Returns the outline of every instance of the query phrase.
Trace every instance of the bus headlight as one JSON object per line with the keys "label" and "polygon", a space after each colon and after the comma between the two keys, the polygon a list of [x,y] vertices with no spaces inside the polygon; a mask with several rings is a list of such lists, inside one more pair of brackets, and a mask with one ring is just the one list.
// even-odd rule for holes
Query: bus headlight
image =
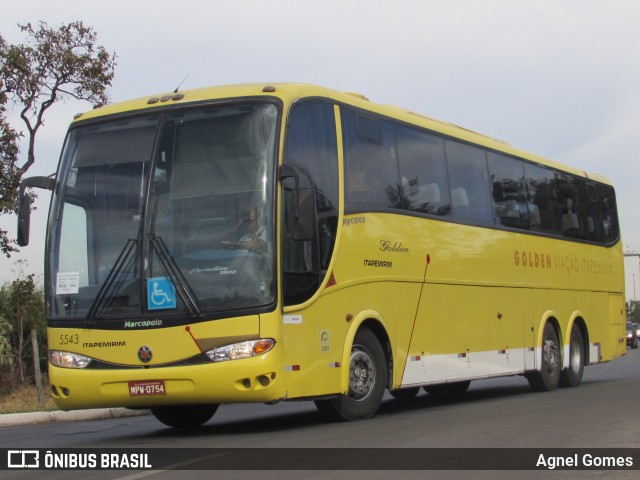
{"label": "bus headlight", "polygon": [[86,367],[91,362],[91,358],[86,356],[74,353],[54,350],[55,351],[49,351],[48,356],[50,363],[55,366],[65,368],[72,368],[81,369]]}
{"label": "bus headlight", "polygon": [[274,339],[258,339],[260,340],[249,341],[228,345],[207,351],[206,354],[212,362],[219,362],[223,361],[241,359],[264,354],[271,350],[275,344]]}

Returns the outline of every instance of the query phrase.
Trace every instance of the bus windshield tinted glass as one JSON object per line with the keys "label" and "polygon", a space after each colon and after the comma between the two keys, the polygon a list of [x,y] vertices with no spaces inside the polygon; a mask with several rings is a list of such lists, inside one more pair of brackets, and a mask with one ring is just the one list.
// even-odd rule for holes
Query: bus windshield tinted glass
{"label": "bus windshield tinted glass", "polygon": [[[176,288],[177,307],[198,310],[240,308],[262,305],[273,300],[274,267],[273,186],[277,110],[275,106],[250,104],[233,107],[188,111],[168,115],[161,131],[152,182],[147,222],[149,248],[147,252],[149,284],[178,275],[181,279],[168,289]],[[155,294],[151,288],[148,303],[148,309],[164,310],[164,296]]]}
{"label": "bus windshield tinted glass", "polygon": [[172,315],[218,309],[252,308],[270,302],[273,297],[273,177],[277,108],[273,105],[242,104],[183,111],[116,121],[74,129],[69,134],[59,173],[60,185],[54,197],[50,221],[50,256],[49,315],[53,318],[85,318],[90,320],[139,315]]}

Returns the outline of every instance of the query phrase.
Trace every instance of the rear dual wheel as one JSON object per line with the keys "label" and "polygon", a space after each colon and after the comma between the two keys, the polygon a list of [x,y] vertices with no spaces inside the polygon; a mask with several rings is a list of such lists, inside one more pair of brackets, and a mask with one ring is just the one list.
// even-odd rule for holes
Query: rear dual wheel
{"label": "rear dual wheel", "polygon": [[580,384],[583,374],[585,362],[585,347],[582,332],[578,326],[575,323],[572,328],[569,349],[569,366],[567,369],[563,370],[560,376],[559,385],[563,387],[575,387]]}

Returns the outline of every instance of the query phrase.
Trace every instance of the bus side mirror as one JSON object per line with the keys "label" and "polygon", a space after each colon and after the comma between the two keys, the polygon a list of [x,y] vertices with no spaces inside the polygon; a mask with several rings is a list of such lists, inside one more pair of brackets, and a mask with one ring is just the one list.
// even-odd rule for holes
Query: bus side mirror
{"label": "bus side mirror", "polygon": [[22,247],[29,244],[30,229],[31,197],[25,193],[26,189],[32,187],[42,188],[50,190],[53,190],[55,186],[55,180],[51,177],[38,176],[24,179],[20,185],[19,196],[17,244]]}
{"label": "bus side mirror", "polygon": [[[285,219],[291,238],[298,241],[314,239],[315,235],[316,218],[315,211],[315,194],[312,182],[307,175],[291,165],[284,164],[280,167],[279,176],[281,181],[291,177],[294,181],[294,188],[292,189],[291,208],[285,208]],[[285,194],[285,203],[288,197]]]}

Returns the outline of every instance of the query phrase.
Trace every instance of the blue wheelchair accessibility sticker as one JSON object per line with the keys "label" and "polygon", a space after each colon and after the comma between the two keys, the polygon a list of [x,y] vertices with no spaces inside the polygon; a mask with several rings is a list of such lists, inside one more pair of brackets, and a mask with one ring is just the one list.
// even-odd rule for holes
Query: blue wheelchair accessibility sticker
{"label": "blue wheelchair accessibility sticker", "polygon": [[174,285],[169,277],[156,277],[147,279],[147,296],[148,310],[155,310],[176,308],[176,294]]}

